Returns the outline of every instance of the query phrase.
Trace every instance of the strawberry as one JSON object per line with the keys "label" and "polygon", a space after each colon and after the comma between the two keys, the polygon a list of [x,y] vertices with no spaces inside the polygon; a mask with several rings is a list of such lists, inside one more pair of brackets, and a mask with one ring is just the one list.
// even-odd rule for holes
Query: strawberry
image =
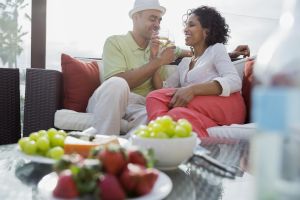
{"label": "strawberry", "polygon": [[139,177],[142,172],[141,173],[142,168],[140,165],[130,164],[129,162],[125,168],[122,173],[120,177],[120,182],[123,187],[128,194],[131,195],[135,193],[135,189],[140,177]]}
{"label": "strawberry", "polygon": [[61,172],[58,179],[57,184],[53,192],[53,195],[56,197],[65,199],[76,198],[79,194],[74,180],[72,176],[72,174],[70,170],[65,170]]}
{"label": "strawberry", "polygon": [[98,158],[102,163],[105,171],[110,174],[114,175],[118,175],[125,166],[127,162],[126,163],[126,158],[122,148],[120,146],[114,145],[110,145],[109,147],[103,150],[98,154]]}
{"label": "strawberry", "polygon": [[100,178],[99,185],[98,184],[100,191],[100,199],[103,200],[122,200],[126,197],[124,192],[121,186],[116,177],[112,175],[106,174]]}
{"label": "strawberry", "polygon": [[145,167],[147,166],[147,160],[144,155],[140,150],[134,149],[130,149],[132,150],[128,150],[128,161],[129,163],[138,164]]}
{"label": "strawberry", "polygon": [[157,170],[153,169],[145,169],[143,174],[141,176],[135,190],[137,195],[144,195],[150,192],[152,189],[158,177],[158,173]]}
{"label": "strawberry", "polygon": [[147,169],[143,166],[130,163],[125,167],[125,168],[120,177],[120,182],[123,187],[127,193],[131,196],[140,196],[149,193],[152,189],[158,177],[158,173],[157,170],[153,169]]}

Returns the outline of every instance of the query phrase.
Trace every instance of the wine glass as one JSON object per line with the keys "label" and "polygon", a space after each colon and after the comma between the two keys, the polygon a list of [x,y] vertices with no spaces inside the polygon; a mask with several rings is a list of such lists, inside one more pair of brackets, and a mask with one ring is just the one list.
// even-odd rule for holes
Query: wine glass
{"label": "wine glass", "polygon": [[169,33],[169,44],[166,45],[169,46],[176,46],[175,43],[175,39],[174,35],[170,32]]}
{"label": "wine glass", "polygon": [[163,47],[166,47],[168,45],[169,41],[169,30],[167,29],[160,29],[158,34],[159,38],[160,45]]}

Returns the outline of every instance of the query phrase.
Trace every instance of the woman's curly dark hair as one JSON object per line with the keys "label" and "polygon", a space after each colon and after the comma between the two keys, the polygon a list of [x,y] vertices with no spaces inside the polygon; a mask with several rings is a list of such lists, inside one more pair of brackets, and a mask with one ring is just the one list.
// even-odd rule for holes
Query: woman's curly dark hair
{"label": "woman's curly dark hair", "polygon": [[187,18],[183,21],[186,23],[189,16],[193,14],[197,17],[202,27],[207,29],[208,33],[205,42],[207,46],[209,46],[217,43],[221,43],[226,44],[228,40],[230,30],[228,25],[226,24],[225,19],[215,8],[206,6],[202,6],[195,9],[191,10],[189,10],[184,16]]}

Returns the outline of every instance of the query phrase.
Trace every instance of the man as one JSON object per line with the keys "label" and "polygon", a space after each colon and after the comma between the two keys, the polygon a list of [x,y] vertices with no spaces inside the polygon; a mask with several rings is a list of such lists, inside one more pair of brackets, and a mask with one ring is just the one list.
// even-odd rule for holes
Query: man
{"label": "man", "polygon": [[[170,47],[164,49],[159,53],[159,46],[157,32],[160,27],[160,22],[166,10],[163,6],[160,5],[158,0],[135,0],[134,8],[128,14],[133,22],[133,30],[124,35],[111,36],[106,40],[103,51],[103,65],[105,82],[96,90],[90,99],[88,104],[87,111],[94,114],[94,128],[96,128],[98,134],[104,134],[108,135],[115,134],[126,133],[132,128],[142,123],[146,123],[147,117],[145,109],[145,96],[154,89],[152,85],[151,79],[155,72],[160,71],[162,66],[171,63],[178,56],[182,57],[187,56],[191,56],[189,51],[177,49]],[[241,52],[238,48],[236,51]]]}

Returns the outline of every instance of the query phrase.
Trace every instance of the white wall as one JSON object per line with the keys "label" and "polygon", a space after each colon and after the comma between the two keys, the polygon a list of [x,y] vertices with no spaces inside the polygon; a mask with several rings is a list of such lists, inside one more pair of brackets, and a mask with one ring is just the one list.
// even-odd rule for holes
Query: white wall
{"label": "white wall", "polygon": [[[106,1],[96,0],[49,0],[47,3],[48,8],[47,13],[47,68],[51,68],[60,69],[60,54],[64,52],[72,56],[95,57],[101,57],[103,44],[108,35],[125,33],[132,28],[131,20],[128,16],[128,12],[131,8],[133,4],[133,0],[110,0]],[[161,4],[167,8],[167,12],[163,19],[161,26],[169,29],[175,37],[176,44],[185,49],[182,24],[182,16],[190,8],[194,8],[203,5],[208,5],[216,7],[223,15],[226,19],[231,29],[231,38],[228,44],[229,51],[239,44],[248,44],[253,54],[256,54],[260,46],[275,28],[281,11],[282,0],[267,0],[263,1],[257,0],[248,1],[232,0],[160,0]]]}

